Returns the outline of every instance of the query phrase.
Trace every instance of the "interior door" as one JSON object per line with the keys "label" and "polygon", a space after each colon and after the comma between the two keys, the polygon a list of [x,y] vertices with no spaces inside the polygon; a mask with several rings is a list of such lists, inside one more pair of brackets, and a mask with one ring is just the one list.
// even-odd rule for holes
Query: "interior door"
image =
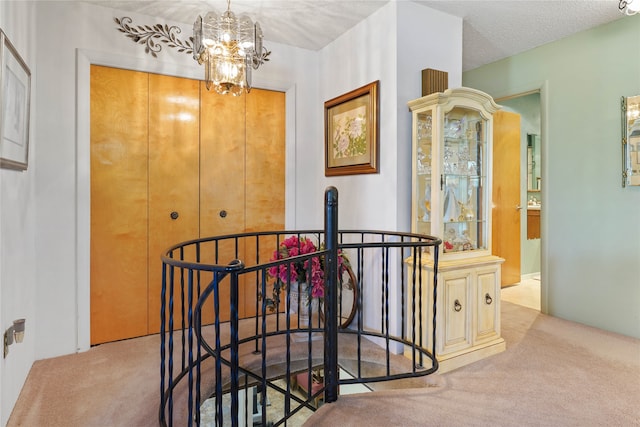
{"label": "interior door", "polygon": [[501,280],[501,287],[521,282],[521,251],[520,244],[521,240],[520,171],[520,115],[512,112],[498,111],[493,115],[493,172],[492,253],[506,260],[502,265]]}

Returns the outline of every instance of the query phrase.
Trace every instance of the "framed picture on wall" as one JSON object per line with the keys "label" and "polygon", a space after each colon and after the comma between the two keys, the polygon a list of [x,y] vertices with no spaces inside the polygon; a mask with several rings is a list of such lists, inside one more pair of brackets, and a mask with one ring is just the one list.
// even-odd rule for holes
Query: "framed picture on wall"
{"label": "framed picture on wall", "polygon": [[623,143],[622,178],[622,186],[640,186],[640,95],[634,96],[622,97],[622,139]]}
{"label": "framed picture on wall", "polygon": [[374,173],[378,173],[379,151],[379,124],[378,91],[379,81],[375,81],[362,87],[325,102],[325,176],[331,176]]}
{"label": "framed picture on wall", "polygon": [[28,67],[4,33],[0,29],[0,146],[0,167],[18,170],[26,170],[28,161],[30,98],[30,91],[31,75]]}

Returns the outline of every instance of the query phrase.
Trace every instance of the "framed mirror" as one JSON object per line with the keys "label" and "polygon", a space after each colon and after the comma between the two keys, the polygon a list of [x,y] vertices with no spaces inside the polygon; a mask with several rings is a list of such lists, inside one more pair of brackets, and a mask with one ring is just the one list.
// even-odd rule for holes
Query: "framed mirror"
{"label": "framed mirror", "polygon": [[539,135],[533,134],[527,134],[527,189],[529,192],[534,191],[540,191],[541,172],[540,167],[540,139]]}
{"label": "framed mirror", "polygon": [[636,186],[640,185],[640,95],[634,96],[622,97],[622,141],[623,153],[622,160],[622,186]]}

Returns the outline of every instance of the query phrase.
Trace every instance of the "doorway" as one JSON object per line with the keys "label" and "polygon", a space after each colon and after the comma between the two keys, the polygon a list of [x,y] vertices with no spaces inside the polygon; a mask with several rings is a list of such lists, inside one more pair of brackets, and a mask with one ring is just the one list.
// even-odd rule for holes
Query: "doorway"
{"label": "doorway", "polygon": [[520,115],[513,112],[501,110],[493,114],[493,144],[492,227],[492,254],[496,255],[503,259],[500,284],[501,288],[519,283],[521,279],[521,244],[520,240],[521,224],[521,206],[520,171]]}
{"label": "doorway", "polygon": [[[544,211],[544,190],[545,184],[542,179],[542,170],[544,162],[542,146],[543,134],[541,89],[531,91],[497,99],[496,102],[502,106],[504,110],[514,112],[521,116],[520,158],[521,216],[521,230],[520,234],[521,250],[521,279],[519,284],[530,289],[526,294],[531,296],[533,291],[539,302],[542,279],[542,268],[541,255],[544,236],[540,221]],[[535,301],[529,303],[536,305]]]}

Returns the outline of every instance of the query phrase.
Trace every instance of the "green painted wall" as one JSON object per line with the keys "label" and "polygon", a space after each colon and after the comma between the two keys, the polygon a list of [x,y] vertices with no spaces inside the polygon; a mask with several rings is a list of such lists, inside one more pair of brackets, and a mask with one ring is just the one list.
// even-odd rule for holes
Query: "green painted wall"
{"label": "green painted wall", "polygon": [[621,96],[640,95],[640,16],[624,17],[611,23],[479,68],[463,73],[463,85],[480,89],[498,98],[541,88],[542,126],[542,203],[543,207],[541,260],[542,280],[542,310],[549,314],[623,334],[640,338],[640,187],[621,188]]}

